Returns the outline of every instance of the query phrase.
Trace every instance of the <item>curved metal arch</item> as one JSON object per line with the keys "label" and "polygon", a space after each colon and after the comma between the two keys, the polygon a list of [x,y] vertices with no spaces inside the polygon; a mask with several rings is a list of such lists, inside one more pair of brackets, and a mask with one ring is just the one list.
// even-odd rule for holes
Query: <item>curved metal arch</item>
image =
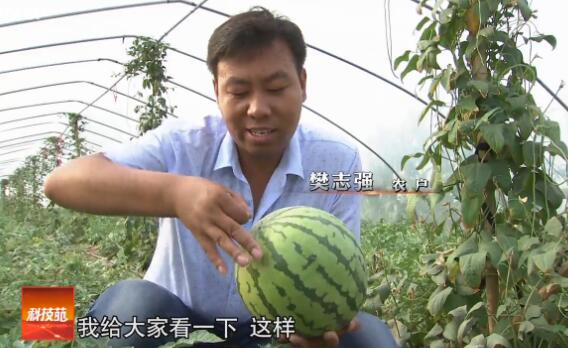
{"label": "curved metal arch", "polygon": [[[84,120],[94,123],[113,130],[127,135],[132,137],[136,137],[136,135],[118,128],[109,125],[105,123],[94,120],[93,119],[86,116],[82,116]],[[60,111],[60,112],[44,114],[42,115],[36,115],[29,118],[27,119],[36,118],[68,113],[65,111]],[[17,122],[24,119],[21,118],[17,120],[8,121],[6,121],[10,123]]]}
{"label": "curved metal arch", "polygon": [[[89,104],[81,100],[75,99],[67,99],[65,100],[53,101],[49,102],[30,104],[13,107],[8,108],[0,109],[0,112],[12,111],[17,110],[34,107],[43,106],[62,104],[69,103],[79,103],[85,105]],[[109,109],[94,105],[92,105],[93,108],[101,110],[115,115],[120,117],[134,122],[139,123],[139,121],[124,114],[113,111]]]}
{"label": "curved metal arch", "polygon": [[[45,140],[51,138],[49,137],[43,137],[38,139],[32,140],[28,140],[28,141],[16,144],[13,144],[0,146],[0,149],[12,148],[12,147],[24,145],[28,143],[35,142],[43,139]],[[103,146],[97,143],[91,141],[87,139],[85,139],[85,143],[86,142],[97,147],[102,148]]]}
{"label": "curved metal arch", "polygon": [[[8,149],[14,147],[25,145],[38,142],[46,140],[53,136],[41,136],[41,137],[20,142],[12,144],[0,146],[0,149]],[[58,131],[49,131],[51,132],[39,133],[32,135],[33,136],[53,134],[59,135],[61,133]],[[100,144],[93,142],[85,138],[86,143],[102,148]],[[114,141],[120,143],[118,140],[107,137],[96,132],[89,132]],[[63,123],[59,123],[63,125],[68,125]],[[38,149],[37,145],[35,148]]]}
{"label": "curved metal arch", "polygon": [[[25,157],[22,157],[18,158],[13,158],[8,160],[2,161],[0,161],[0,165],[4,164],[20,162],[25,159]],[[10,176],[8,175],[0,175],[1,176]]]}
{"label": "curved metal arch", "polygon": [[[75,84],[87,84],[103,89],[108,89],[105,86],[99,84],[92,81],[84,80],[74,80],[70,81],[67,81],[40,85],[1,92],[0,91],[0,96],[3,96],[23,92],[39,89],[66,85]],[[131,96],[122,92],[112,89],[112,86],[108,88],[114,93],[136,101],[140,103],[145,104],[145,102],[137,98]],[[179,119],[179,117],[173,113],[167,112],[167,114]],[[88,103],[83,103],[87,105],[93,106]]]}
{"label": "curved metal arch", "polygon": [[[56,112],[52,113],[49,113],[30,116],[8,121],[0,122],[0,125],[19,122],[21,121],[33,119],[41,118],[58,115],[62,115],[66,113],[67,112]],[[88,129],[83,130],[89,133],[95,134],[113,141],[120,143],[122,143],[122,141],[120,141],[114,138],[103,135],[97,132],[92,131]],[[69,125],[67,123],[59,122],[67,126]]]}
{"label": "curved metal arch", "polygon": [[0,134],[5,133],[9,133],[15,130],[28,128],[30,127],[34,127],[46,125],[51,125],[55,123],[52,121],[48,121],[46,122],[38,122],[33,124],[29,124],[22,126],[15,127],[7,129],[0,129]]}
{"label": "curved metal arch", "polygon": [[[46,135],[55,133],[59,133],[56,131],[51,131],[47,132],[44,132],[36,133],[28,135],[18,137],[0,141],[0,144],[16,140],[19,140],[24,138],[28,138],[36,136]],[[12,145],[14,145],[13,143]]]}
{"label": "curved metal arch", "polygon": [[[382,76],[348,60],[338,56],[328,51],[306,43],[306,47],[308,47],[345,63],[375,77],[408,95],[425,105],[429,104],[426,101],[399,85]],[[68,45],[91,42],[118,39],[122,39],[123,41],[127,38],[142,38],[145,36],[126,34],[122,35],[117,35],[86,39],[68,41],[48,44],[34,46],[4,51],[0,51],[0,55],[21,52],[31,50]],[[202,62],[206,62],[206,60],[173,47],[168,47],[168,49]],[[441,113],[440,116],[444,117]]]}
{"label": "curved metal arch", "polygon": [[[397,178],[401,178],[397,171],[380,155],[368,145],[350,132],[345,129],[327,117],[307,105],[303,104],[302,107],[320,117],[326,121],[342,131],[350,137],[360,144],[383,162],[394,174]],[[89,83],[101,88],[105,88],[104,86],[98,85],[88,81],[80,80],[75,81],[71,81],[59,83],[43,85],[27,88],[11,91],[0,93],[0,96],[7,94],[16,93],[27,91],[33,89],[49,87],[65,84],[76,83]],[[216,102],[216,100],[208,96],[201,93],[196,94],[207,99],[213,102]],[[187,87],[177,83],[174,84],[189,91],[195,93],[195,91]],[[117,91],[118,94],[138,100],[135,98],[127,95]]]}
{"label": "curved metal arch", "polygon": [[[40,125],[58,125],[69,126],[69,124],[65,122],[57,121],[51,121],[47,122],[41,122],[28,125],[15,128],[32,127]],[[83,131],[86,133],[93,134],[100,137],[104,138],[117,143],[122,143],[122,141],[112,137],[110,137],[100,133],[86,129]],[[93,142],[87,139],[84,140],[88,142],[99,147],[103,147],[101,145]],[[10,145],[0,146],[0,148],[15,146],[12,144]],[[6,131],[2,131],[4,132],[8,131],[7,129]]]}
{"label": "curved metal arch", "polygon": [[[225,17],[230,17],[230,15],[221,11],[192,2],[180,0],[168,0],[164,1],[157,1],[139,4],[131,4],[93,9],[90,10],[78,11],[48,16],[32,19],[0,24],[0,28],[4,27],[54,19],[59,18],[74,16],[98,12],[110,11],[144,6],[168,4],[173,3],[179,3],[195,7],[199,7],[204,10]],[[306,43],[306,46],[347,64],[375,77],[419,101],[425,105],[428,103],[416,95],[386,78],[359,65],[316,46]],[[539,77],[536,81],[568,112],[568,107]],[[175,51],[204,62],[205,60],[173,48],[169,48]],[[422,7],[432,11],[432,7],[426,4],[422,4]],[[420,5],[421,0],[409,0]]]}
{"label": "curved metal arch", "polygon": [[55,112],[53,113],[49,113],[41,114],[25,117],[15,119],[7,121],[0,122],[0,125],[14,123],[31,119],[41,118],[51,116],[57,115],[64,114],[63,112]]}
{"label": "curved metal arch", "polygon": [[[0,71],[0,75],[3,74],[21,71],[43,68],[65,65],[72,64],[77,64],[89,62],[94,62],[105,61],[110,62],[124,66],[126,64],[110,58],[95,58],[97,59],[92,59],[71,61],[33,66],[14,69],[2,71]],[[207,99],[216,103],[216,99],[210,97],[203,93],[193,89],[189,87],[176,82],[170,79],[166,78],[165,80],[170,83],[176,86],[191,92]],[[95,105],[91,105],[91,107],[96,107]],[[178,117],[173,114],[170,114],[176,117]]]}
{"label": "curved metal arch", "polygon": [[[21,152],[27,150],[35,150],[42,149],[37,147],[39,146],[26,146],[28,147],[21,148],[19,149],[6,152],[0,153],[0,157],[3,156],[14,153]],[[39,141],[43,141],[47,139],[48,138],[42,138],[35,140],[26,142],[26,145],[35,143]],[[101,146],[95,143],[89,142],[91,141],[86,140],[85,143],[96,146],[101,147]],[[92,152],[94,152],[95,151],[91,148],[86,147],[86,149]],[[3,148],[5,147],[0,147],[0,149]]]}

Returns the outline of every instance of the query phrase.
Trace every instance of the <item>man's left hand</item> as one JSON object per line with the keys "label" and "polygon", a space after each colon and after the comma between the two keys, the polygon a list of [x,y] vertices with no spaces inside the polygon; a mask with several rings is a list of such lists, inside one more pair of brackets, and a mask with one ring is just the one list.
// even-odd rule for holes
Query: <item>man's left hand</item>
{"label": "man's left hand", "polygon": [[295,334],[294,334],[287,338],[282,336],[280,339],[281,342],[288,342],[297,348],[308,348],[337,347],[339,343],[339,336],[345,333],[349,332],[353,332],[359,329],[361,325],[358,320],[354,319],[347,326],[339,331],[331,331],[325,332],[322,336],[318,337],[312,337],[308,338]]}

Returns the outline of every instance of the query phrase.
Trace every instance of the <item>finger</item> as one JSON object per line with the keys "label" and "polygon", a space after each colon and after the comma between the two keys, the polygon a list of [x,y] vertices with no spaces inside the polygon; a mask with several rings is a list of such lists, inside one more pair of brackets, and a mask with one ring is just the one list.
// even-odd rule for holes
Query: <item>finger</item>
{"label": "finger", "polygon": [[194,235],[204,250],[206,254],[210,260],[216,268],[222,275],[226,274],[227,270],[226,266],[217,249],[214,241],[206,235],[195,233]]}
{"label": "finger", "polygon": [[357,319],[353,319],[344,327],[338,331],[336,332],[340,335],[344,334],[344,333],[356,331],[360,328],[361,324],[360,323]]}
{"label": "finger", "polygon": [[355,319],[353,319],[349,324],[346,330],[346,332],[353,332],[358,330],[361,328],[361,324],[359,320]]}
{"label": "finger", "polygon": [[337,347],[337,346],[339,343],[339,338],[337,333],[333,331],[327,331],[329,332],[325,332],[323,336],[323,339],[325,343],[328,347]]}
{"label": "finger", "polygon": [[208,228],[207,233],[210,239],[211,239],[231,256],[235,262],[244,267],[250,262],[250,258],[246,254],[245,252],[240,249],[226,233],[217,226],[213,225]]}
{"label": "finger", "polygon": [[221,228],[229,237],[233,239],[253,256],[255,259],[260,260],[262,257],[262,250],[258,242],[254,239],[250,233],[246,231],[243,227],[234,221],[227,217],[219,217],[216,222],[217,226]]}
{"label": "finger", "polygon": [[289,343],[293,345],[294,347],[299,348],[309,348],[308,342],[307,339],[304,338],[298,335],[291,335],[289,339]]}
{"label": "finger", "polygon": [[227,198],[223,197],[220,202],[222,210],[230,217],[234,220],[242,224],[246,223],[251,217],[250,210],[245,201],[240,194],[232,191],[228,190],[226,194]]}

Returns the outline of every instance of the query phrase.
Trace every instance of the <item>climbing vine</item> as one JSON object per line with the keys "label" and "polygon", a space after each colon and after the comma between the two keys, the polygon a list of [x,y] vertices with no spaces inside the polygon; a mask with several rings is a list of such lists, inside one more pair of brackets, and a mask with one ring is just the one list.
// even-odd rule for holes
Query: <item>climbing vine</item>
{"label": "climbing vine", "polygon": [[[143,79],[142,84],[143,90],[150,90],[146,103],[135,107],[135,112],[139,113],[139,123],[138,128],[140,136],[147,131],[155,128],[176,108],[168,105],[165,96],[170,87],[166,87],[165,83],[169,77],[166,74],[165,60],[167,53],[168,45],[150,38],[149,37],[135,39],[127,54],[133,59],[125,65],[125,75],[130,78],[143,74]],[[140,92],[138,94],[141,98],[144,94]]]}
{"label": "climbing vine", "polygon": [[87,150],[85,146],[86,141],[82,134],[85,130],[85,126],[86,122],[84,118],[80,114],[74,113],[67,113],[70,135],[67,140],[68,155],[71,159],[79,157],[83,155],[87,154]]}
{"label": "climbing vine", "polygon": [[[415,28],[421,33],[416,50],[405,52],[395,60],[395,68],[405,65],[400,77],[416,71],[424,76],[418,83],[428,89],[429,103],[419,118],[419,122],[429,115],[438,127],[425,143],[423,152],[404,156],[401,167],[411,158],[420,159],[419,170],[431,163],[433,170],[433,195],[429,202],[433,206],[442,204],[443,196],[452,195],[461,205],[457,209],[448,204],[448,221],[437,222],[439,231],[446,223],[460,242],[454,247],[443,246],[438,253],[424,256],[424,272],[438,285],[428,302],[427,309],[437,322],[424,339],[433,347],[555,347],[568,346],[568,273],[567,214],[558,210],[565,198],[552,174],[551,159],[568,160],[568,147],[561,141],[559,124],[546,117],[546,111],[538,107],[532,94],[538,76],[530,46],[535,42],[547,42],[554,48],[556,44],[555,36],[538,33],[534,22],[536,13],[525,0],[441,0],[435,2],[430,16],[425,16]],[[452,174],[443,181],[442,166],[451,166]]]}

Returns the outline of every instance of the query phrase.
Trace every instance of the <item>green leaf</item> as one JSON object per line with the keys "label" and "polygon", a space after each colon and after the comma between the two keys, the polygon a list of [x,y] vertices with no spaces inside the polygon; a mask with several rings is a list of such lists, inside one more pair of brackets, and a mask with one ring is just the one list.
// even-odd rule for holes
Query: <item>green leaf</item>
{"label": "green leaf", "polygon": [[532,256],[532,260],[537,267],[544,273],[552,273],[557,254],[557,249],[555,248],[544,253]]}
{"label": "green leaf", "polygon": [[558,122],[550,120],[543,120],[535,127],[535,131],[540,134],[542,134],[546,136],[554,142],[557,143],[561,141],[561,135],[560,128]]}
{"label": "green leaf", "polygon": [[430,343],[429,348],[447,348],[447,346],[444,340],[442,339],[438,339],[440,340],[436,340]]}
{"label": "green leaf", "polygon": [[550,235],[554,237],[561,237],[562,231],[562,225],[558,218],[556,217],[552,217],[552,218],[548,220],[544,227],[545,231]]}
{"label": "green leaf", "polygon": [[458,329],[457,336],[457,342],[461,343],[463,340],[464,336],[469,335],[472,330],[473,326],[476,322],[475,318],[471,318],[463,321],[460,325]]}
{"label": "green leaf", "polygon": [[444,102],[437,100],[433,100],[429,102],[422,112],[418,120],[418,124],[420,124],[420,123],[423,119],[433,107],[438,107],[443,106],[446,104]]}
{"label": "green leaf", "polygon": [[461,167],[462,174],[465,179],[464,185],[464,189],[469,193],[482,193],[488,181],[491,176],[491,166],[487,163],[476,162]]}
{"label": "green leaf", "polygon": [[469,115],[479,110],[474,97],[470,95],[464,97],[460,99],[459,103],[455,106],[457,111],[461,114],[465,116],[465,115]]}
{"label": "green leaf", "polygon": [[530,135],[533,130],[533,124],[530,115],[525,111],[515,122],[515,123],[518,127],[521,140],[526,140]]}
{"label": "green leaf", "polygon": [[466,318],[471,318],[473,314],[474,313],[478,310],[483,308],[485,306],[484,302],[480,302],[482,301],[478,302],[473,306],[471,307],[466,316]]}
{"label": "green leaf", "polygon": [[527,218],[528,211],[524,204],[517,198],[509,198],[509,207],[508,212],[509,210],[509,215],[513,221],[513,222],[517,222],[522,221]]}
{"label": "green leaf", "polygon": [[415,71],[417,67],[417,64],[419,57],[418,55],[413,55],[406,67],[401,74],[401,80],[403,80],[406,75],[412,71]]}
{"label": "green leaf", "polygon": [[422,19],[417,25],[415,30],[418,31],[420,31],[423,27],[424,25],[430,21],[430,18],[426,16],[422,18]]}
{"label": "green leaf", "polygon": [[412,155],[404,155],[401,161],[401,170],[403,170],[406,163],[409,159],[414,158],[418,158],[422,156],[424,154],[422,153],[418,152]]}
{"label": "green leaf", "polygon": [[484,114],[476,123],[474,130],[477,130],[482,124],[486,124],[489,123],[490,116],[491,117],[498,111],[502,109],[500,107],[496,107],[489,111]]}
{"label": "green leaf", "polygon": [[[489,86],[490,86],[489,82],[477,80],[470,80],[467,85],[476,89],[484,98],[487,97],[489,90]],[[491,111],[495,112],[492,109]]]}
{"label": "green leaf", "polygon": [[487,38],[491,38],[495,33],[495,29],[493,26],[489,25],[479,30],[478,35],[483,36]]}
{"label": "green leaf", "polygon": [[529,236],[530,235],[524,235],[518,240],[518,244],[519,250],[524,251],[528,251],[532,249],[534,247],[540,244],[540,240],[538,238]]}
{"label": "green leaf", "polygon": [[497,186],[504,192],[509,192],[512,184],[511,174],[509,165],[506,160],[495,160],[487,163],[490,167],[493,178]]}
{"label": "green leaf", "polygon": [[496,269],[502,256],[502,251],[497,241],[491,238],[486,240],[481,240],[479,246],[479,250],[487,253],[489,260]]}
{"label": "green leaf", "polygon": [[532,141],[526,141],[522,146],[523,156],[525,163],[528,167],[539,167],[542,165],[544,154],[544,149],[542,143],[536,143]]}
{"label": "green leaf", "polygon": [[456,259],[462,256],[463,255],[470,254],[474,253],[478,251],[477,240],[476,242],[476,237],[472,235],[472,236],[467,239],[466,241],[459,245],[455,251],[453,252],[449,258]]}
{"label": "green leaf", "polygon": [[463,220],[466,225],[472,226],[476,223],[478,218],[480,214],[480,210],[483,202],[483,196],[480,194],[476,195],[470,196],[463,196],[462,203],[462,212]]}
{"label": "green leaf", "polygon": [[486,338],[482,335],[484,334],[479,334],[471,339],[470,343],[466,346],[463,348],[485,348],[486,346]]}
{"label": "green leaf", "polygon": [[437,338],[439,336],[443,333],[443,327],[436,323],[432,329],[428,332],[424,338],[425,340],[433,338]]}
{"label": "green leaf", "polygon": [[481,26],[485,25],[490,17],[492,16],[492,14],[489,7],[487,3],[487,1],[481,1],[474,5],[475,12],[479,17],[480,22]]}
{"label": "green leaf", "polygon": [[447,68],[443,70],[441,78],[441,83],[444,89],[449,93],[451,90],[451,79],[453,72],[453,70],[449,68]]}
{"label": "green leaf", "polygon": [[464,305],[454,309],[447,314],[451,315],[458,323],[461,323],[464,319],[467,313],[467,307],[468,306]]}
{"label": "green leaf", "polygon": [[404,62],[409,60],[409,56],[411,52],[410,50],[406,50],[403,54],[395,59],[394,66],[395,71],[398,67],[400,63]]}
{"label": "green leaf", "polygon": [[450,341],[456,342],[457,338],[459,324],[455,320],[451,320],[453,321],[448,322],[445,326],[443,334],[443,337]]}
{"label": "green leaf", "polygon": [[469,8],[470,4],[470,1],[468,0],[449,0],[449,2],[455,5],[460,9],[465,9]]}
{"label": "green leaf", "polygon": [[517,236],[516,232],[509,224],[505,223],[500,223],[496,225],[496,237],[499,244],[501,248],[504,252],[511,250],[517,251],[518,246],[517,245]]}
{"label": "green leaf", "polygon": [[444,289],[433,294],[430,298],[427,304],[427,308],[431,315],[435,316],[436,315],[440,312],[444,305],[448,297],[452,292],[452,287],[448,287]]}
{"label": "green leaf", "polygon": [[458,138],[457,138],[459,127],[460,129],[460,121],[456,119],[452,119],[445,125],[449,128],[448,131],[448,143],[452,145],[456,145],[457,143]]}
{"label": "green leaf", "polygon": [[512,348],[512,347],[508,340],[502,336],[496,333],[494,333],[487,337],[487,348],[494,348],[498,345],[501,345],[506,348]]}
{"label": "green leaf", "polygon": [[540,306],[536,305],[529,305],[526,310],[526,314],[525,315],[526,319],[538,318],[539,317],[542,315],[542,311]]}
{"label": "green leaf", "polygon": [[529,321],[524,321],[519,325],[518,332],[518,336],[519,340],[523,341],[523,337],[527,334],[533,332],[533,331],[535,328],[534,324],[533,324]]}
{"label": "green leaf", "polygon": [[523,63],[523,56],[522,52],[518,49],[514,47],[510,46],[505,46],[502,51],[502,53],[504,60],[509,68],[514,68],[512,67],[518,66]]}
{"label": "green leaf", "polygon": [[431,99],[433,99],[437,89],[441,81],[441,74],[438,74],[433,77],[428,93],[428,97]]}
{"label": "green leaf", "polygon": [[466,284],[473,288],[479,288],[480,283],[482,274],[485,268],[486,258],[486,252],[482,251],[472,254],[464,255],[460,257],[459,262],[460,266],[460,270],[464,277]]}
{"label": "green leaf", "polygon": [[551,144],[546,147],[547,151],[552,155],[557,156],[559,156],[568,161],[568,146],[566,146],[566,144],[561,141],[555,142],[553,141]]}
{"label": "green leaf", "polygon": [[504,134],[504,124],[483,124],[480,128],[481,133],[483,137],[494,151],[497,153],[500,153],[505,143]]}
{"label": "green leaf", "polygon": [[518,0],[517,3],[518,6],[525,21],[528,21],[532,15],[532,11],[529,6],[527,1],[525,0]]}

